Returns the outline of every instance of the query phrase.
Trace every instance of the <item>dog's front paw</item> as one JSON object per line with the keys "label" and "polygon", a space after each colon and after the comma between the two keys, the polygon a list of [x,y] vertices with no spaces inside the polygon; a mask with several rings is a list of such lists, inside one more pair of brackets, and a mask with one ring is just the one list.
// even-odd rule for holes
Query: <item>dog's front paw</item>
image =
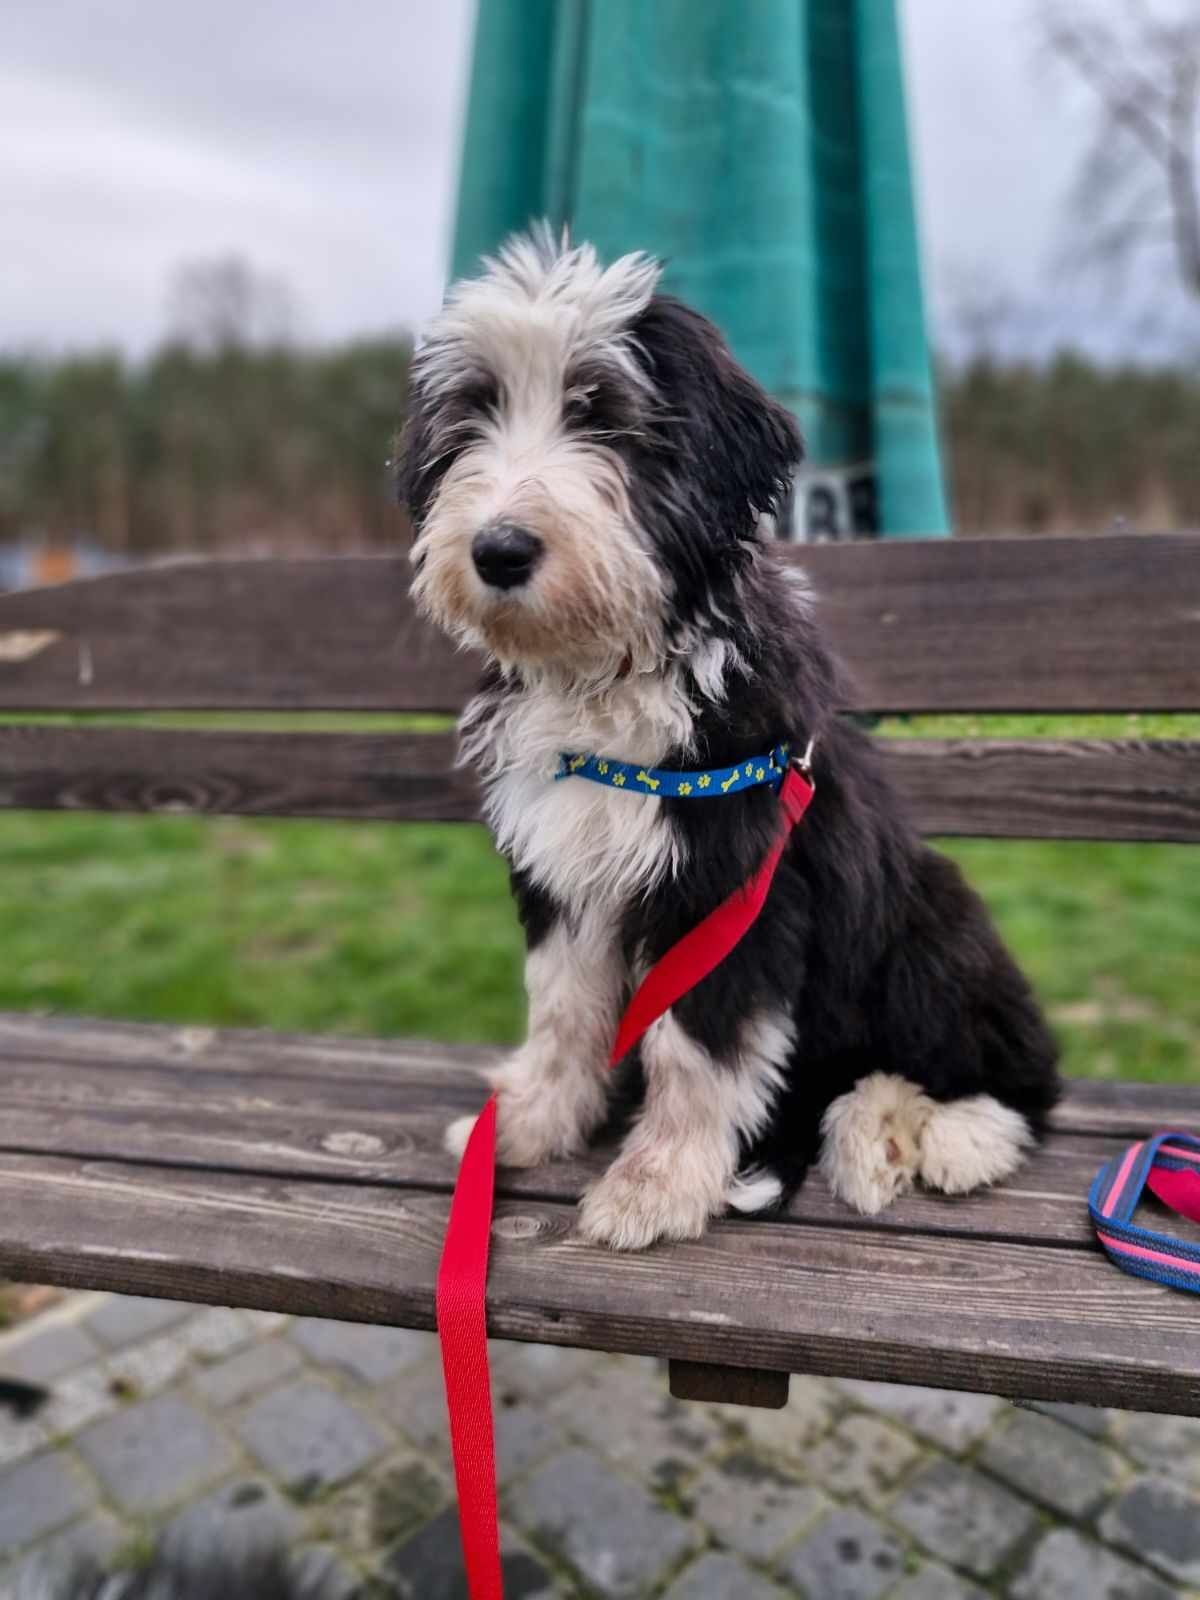
{"label": "dog's front paw", "polygon": [[[523,1168],[535,1167],[550,1159],[568,1153],[559,1147],[556,1128],[518,1106],[511,1106],[501,1097],[497,1110],[496,1157],[498,1165]],[[468,1141],[478,1119],[474,1114],[456,1119],[448,1126],[443,1137],[444,1149],[457,1160],[462,1161]]]}
{"label": "dog's front paw", "polygon": [[581,1235],[591,1242],[617,1250],[640,1250],[661,1239],[681,1240],[702,1237],[712,1216],[720,1209],[719,1197],[713,1199],[696,1189],[683,1187],[663,1169],[623,1168],[619,1162],[590,1188],[581,1202],[579,1227]]}

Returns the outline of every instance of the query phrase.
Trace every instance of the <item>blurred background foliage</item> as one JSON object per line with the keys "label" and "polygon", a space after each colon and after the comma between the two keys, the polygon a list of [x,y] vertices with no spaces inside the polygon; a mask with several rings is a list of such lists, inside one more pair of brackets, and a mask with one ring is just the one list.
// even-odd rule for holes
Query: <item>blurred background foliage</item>
{"label": "blurred background foliage", "polygon": [[[236,339],[214,346],[172,339],[142,363],[111,353],[72,356],[0,355],[0,540],[69,543],[82,538],[116,557],[394,548],[406,533],[403,516],[391,501],[387,466],[405,403],[411,344],[403,336],[383,336],[325,349],[306,349],[281,341],[258,345]],[[942,370],[941,390],[947,464],[959,533],[1102,533],[1122,519],[1134,528],[1156,531],[1200,522],[1200,370],[1101,366],[1073,353],[1040,365],[982,353]]]}

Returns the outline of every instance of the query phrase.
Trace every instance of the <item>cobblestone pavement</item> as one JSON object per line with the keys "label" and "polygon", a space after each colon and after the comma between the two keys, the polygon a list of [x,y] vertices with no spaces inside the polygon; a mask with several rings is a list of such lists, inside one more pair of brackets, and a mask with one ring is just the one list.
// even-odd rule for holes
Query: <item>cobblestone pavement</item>
{"label": "cobblestone pavement", "polygon": [[[1200,1422],[1061,1406],[1021,1410],[987,1396],[793,1378],[790,1406],[778,1413],[673,1403],[654,1363],[535,1346],[497,1345],[495,1359],[508,1600],[977,1600],[986,1594],[1020,1600],[1146,1600],[1200,1593]],[[428,1335],[120,1297],[78,1296],[0,1341],[0,1376],[45,1385],[51,1397],[25,1421],[0,1410],[0,1600],[9,1600],[26,1565],[80,1550],[128,1564],[142,1558],[156,1529],[176,1528],[231,1541],[277,1536],[308,1560],[328,1563],[341,1595],[374,1577],[373,1593],[401,1600],[463,1600],[437,1355]]]}

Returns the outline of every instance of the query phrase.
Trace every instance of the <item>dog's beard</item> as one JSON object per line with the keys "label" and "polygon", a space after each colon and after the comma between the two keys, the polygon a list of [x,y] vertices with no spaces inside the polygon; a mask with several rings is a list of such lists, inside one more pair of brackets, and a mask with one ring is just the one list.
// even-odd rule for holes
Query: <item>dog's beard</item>
{"label": "dog's beard", "polygon": [[[629,672],[655,672],[664,661],[664,580],[633,525],[622,475],[602,458],[581,456],[548,474],[553,490],[531,476],[505,497],[468,457],[446,478],[412,554],[417,573],[411,592],[419,610],[462,644],[484,650],[503,666],[605,682]],[[543,554],[531,578],[517,590],[489,589],[472,569],[471,544],[476,531],[487,522],[510,520],[530,529],[542,542]]]}

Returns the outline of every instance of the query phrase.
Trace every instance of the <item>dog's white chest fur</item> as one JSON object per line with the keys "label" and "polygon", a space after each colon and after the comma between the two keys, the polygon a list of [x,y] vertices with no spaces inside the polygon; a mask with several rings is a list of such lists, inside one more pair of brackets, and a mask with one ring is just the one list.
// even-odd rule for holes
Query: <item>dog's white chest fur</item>
{"label": "dog's white chest fur", "polygon": [[621,686],[597,702],[582,702],[543,686],[515,695],[489,723],[474,732],[472,707],[464,719],[464,755],[479,765],[485,781],[487,817],[498,848],[564,908],[579,912],[599,904],[614,910],[673,874],[680,865],[680,842],[657,798],[573,777],[556,779],[561,753],[585,751],[649,765],[659,764],[669,748],[687,741],[691,731],[691,708],[673,680]]}

